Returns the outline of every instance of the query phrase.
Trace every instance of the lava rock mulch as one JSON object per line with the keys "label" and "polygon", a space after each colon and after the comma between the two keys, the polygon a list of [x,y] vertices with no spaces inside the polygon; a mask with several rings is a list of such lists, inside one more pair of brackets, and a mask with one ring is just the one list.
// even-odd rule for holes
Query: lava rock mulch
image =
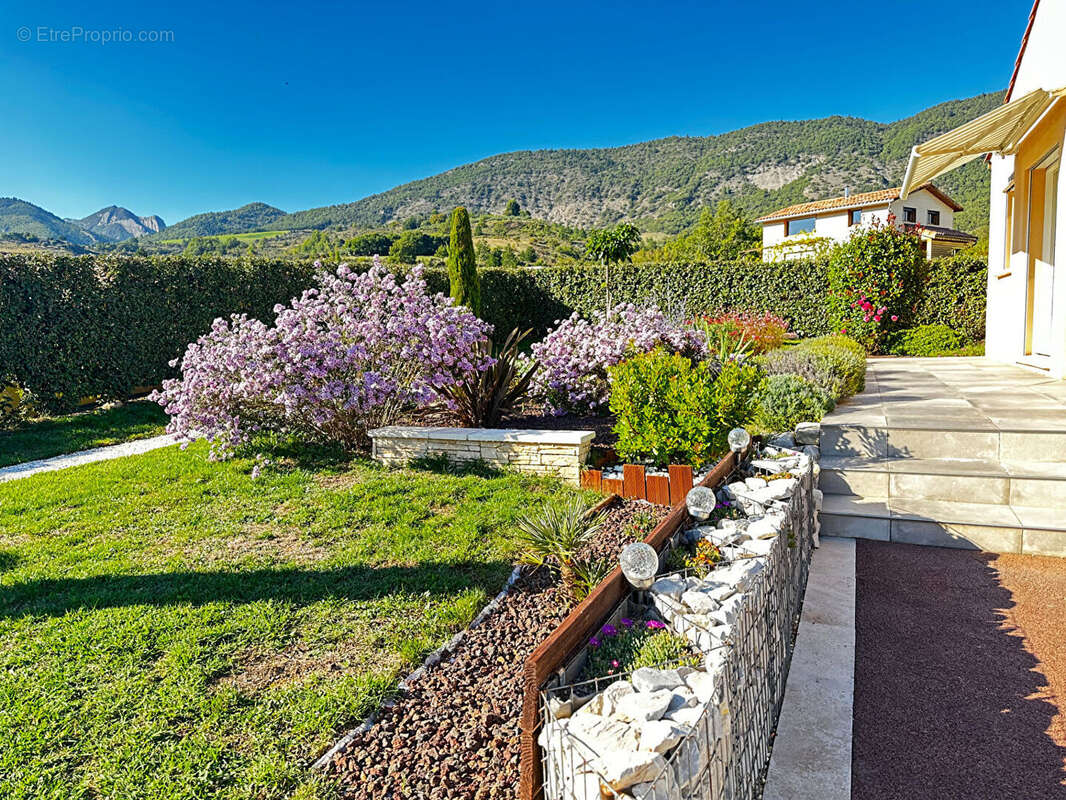
{"label": "lava rock mulch", "polygon": [[[574,605],[565,591],[545,568],[520,578],[499,605],[477,628],[469,631],[452,656],[408,684],[408,693],[393,706],[382,710],[371,728],[355,737],[327,766],[327,775],[341,779],[341,798],[387,798],[461,798],[468,800],[515,797],[518,789],[520,752],[518,723],[523,699],[522,667],[530,652],[563,621]],[[604,529],[585,549],[582,556],[615,558],[624,545],[644,537],[669,511],[667,507],[624,501],[610,509]]]}

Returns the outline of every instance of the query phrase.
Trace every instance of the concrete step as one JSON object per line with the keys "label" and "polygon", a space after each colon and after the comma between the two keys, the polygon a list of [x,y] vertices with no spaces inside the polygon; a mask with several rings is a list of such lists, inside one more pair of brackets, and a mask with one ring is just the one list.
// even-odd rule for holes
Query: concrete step
{"label": "concrete step", "polygon": [[1048,507],[889,497],[851,496],[828,494],[824,498],[821,515],[821,535],[851,538],[865,538],[914,544],[978,549],[988,551],[1066,556],[1066,507]]}
{"label": "concrete step", "polygon": [[955,421],[940,418],[918,419],[878,424],[851,422],[822,422],[822,457],[859,456],[882,458],[943,459],[990,461],[1062,462],[1066,450],[1066,431],[1060,427],[1044,429],[999,428],[992,421],[963,417]]}
{"label": "concrete step", "polygon": [[1028,507],[1066,507],[1066,462],[1010,461],[947,459],[835,456],[822,457],[820,487],[825,494],[928,500],[954,501],[962,499],[969,503],[1018,505]]}

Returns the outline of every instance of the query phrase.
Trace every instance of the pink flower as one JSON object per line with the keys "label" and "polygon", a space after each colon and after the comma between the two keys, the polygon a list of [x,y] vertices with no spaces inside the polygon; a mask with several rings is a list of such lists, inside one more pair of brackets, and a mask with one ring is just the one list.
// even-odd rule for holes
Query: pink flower
{"label": "pink flower", "polygon": [[893,315],[890,317],[891,321],[895,322],[899,319],[898,315]]}
{"label": "pink flower", "polygon": [[650,620],[646,622],[646,627],[653,630],[660,629],[665,629],[666,626],[661,621],[655,620]]}
{"label": "pink flower", "polygon": [[611,662],[611,666],[616,668],[620,666],[620,664],[618,660],[612,660]]}

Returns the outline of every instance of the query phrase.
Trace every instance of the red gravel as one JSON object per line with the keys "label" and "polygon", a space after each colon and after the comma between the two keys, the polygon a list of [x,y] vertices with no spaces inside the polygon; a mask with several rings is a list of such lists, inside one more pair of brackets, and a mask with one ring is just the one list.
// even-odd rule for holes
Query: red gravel
{"label": "red gravel", "polygon": [[856,800],[935,798],[939,800],[1040,800],[1066,796],[1066,559],[982,553],[858,540],[856,554],[856,649],[852,797]]}
{"label": "red gravel", "polygon": [[[519,778],[519,741],[518,722],[522,701],[522,667],[527,656],[567,615],[572,605],[563,590],[544,569],[519,580],[495,613],[468,634],[452,657],[411,683],[408,695],[390,709],[384,709],[378,721],[335,757],[326,772],[341,779],[341,797],[383,800],[391,798],[463,798],[467,800],[516,797]],[[651,527],[634,534],[633,525],[639,514],[651,515],[653,525],[668,514],[667,508],[629,502],[615,506],[609,513],[607,526],[584,555],[613,558],[624,545],[644,536]]]}

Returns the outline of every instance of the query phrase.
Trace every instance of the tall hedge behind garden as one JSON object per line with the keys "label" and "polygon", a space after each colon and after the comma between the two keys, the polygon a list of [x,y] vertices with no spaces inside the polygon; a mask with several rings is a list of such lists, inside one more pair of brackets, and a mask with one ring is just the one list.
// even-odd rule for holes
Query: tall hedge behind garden
{"label": "tall hedge behind garden", "polygon": [[[13,383],[30,391],[41,405],[58,410],[84,396],[123,398],[134,386],[153,385],[174,373],[167,363],[182,353],[188,343],[206,331],[215,317],[241,312],[271,322],[275,303],[284,303],[312,284],[314,269],[310,263],[276,259],[230,259],[206,257],[146,257],[34,255],[0,255],[0,383]],[[827,264],[825,260],[770,263],[750,260],[704,264],[683,263],[620,265],[611,270],[613,303],[655,304],[670,316],[684,317],[730,310],[771,311],[787,320],[792,330],[806,337],[832,333],[826,308]],[[514,328],[533,327],[535,338],[575,311],[587,316],[604,306],[603,270],[597,265],[516,269],[480,269],[483,315],[502,335]],[[975,339],[983,338],[985,307],[985,263],[958,257],[934,262],[912,324],[943,323]],[[445,269],[427,269],[426,276],[431,290],[450,293]]]}

